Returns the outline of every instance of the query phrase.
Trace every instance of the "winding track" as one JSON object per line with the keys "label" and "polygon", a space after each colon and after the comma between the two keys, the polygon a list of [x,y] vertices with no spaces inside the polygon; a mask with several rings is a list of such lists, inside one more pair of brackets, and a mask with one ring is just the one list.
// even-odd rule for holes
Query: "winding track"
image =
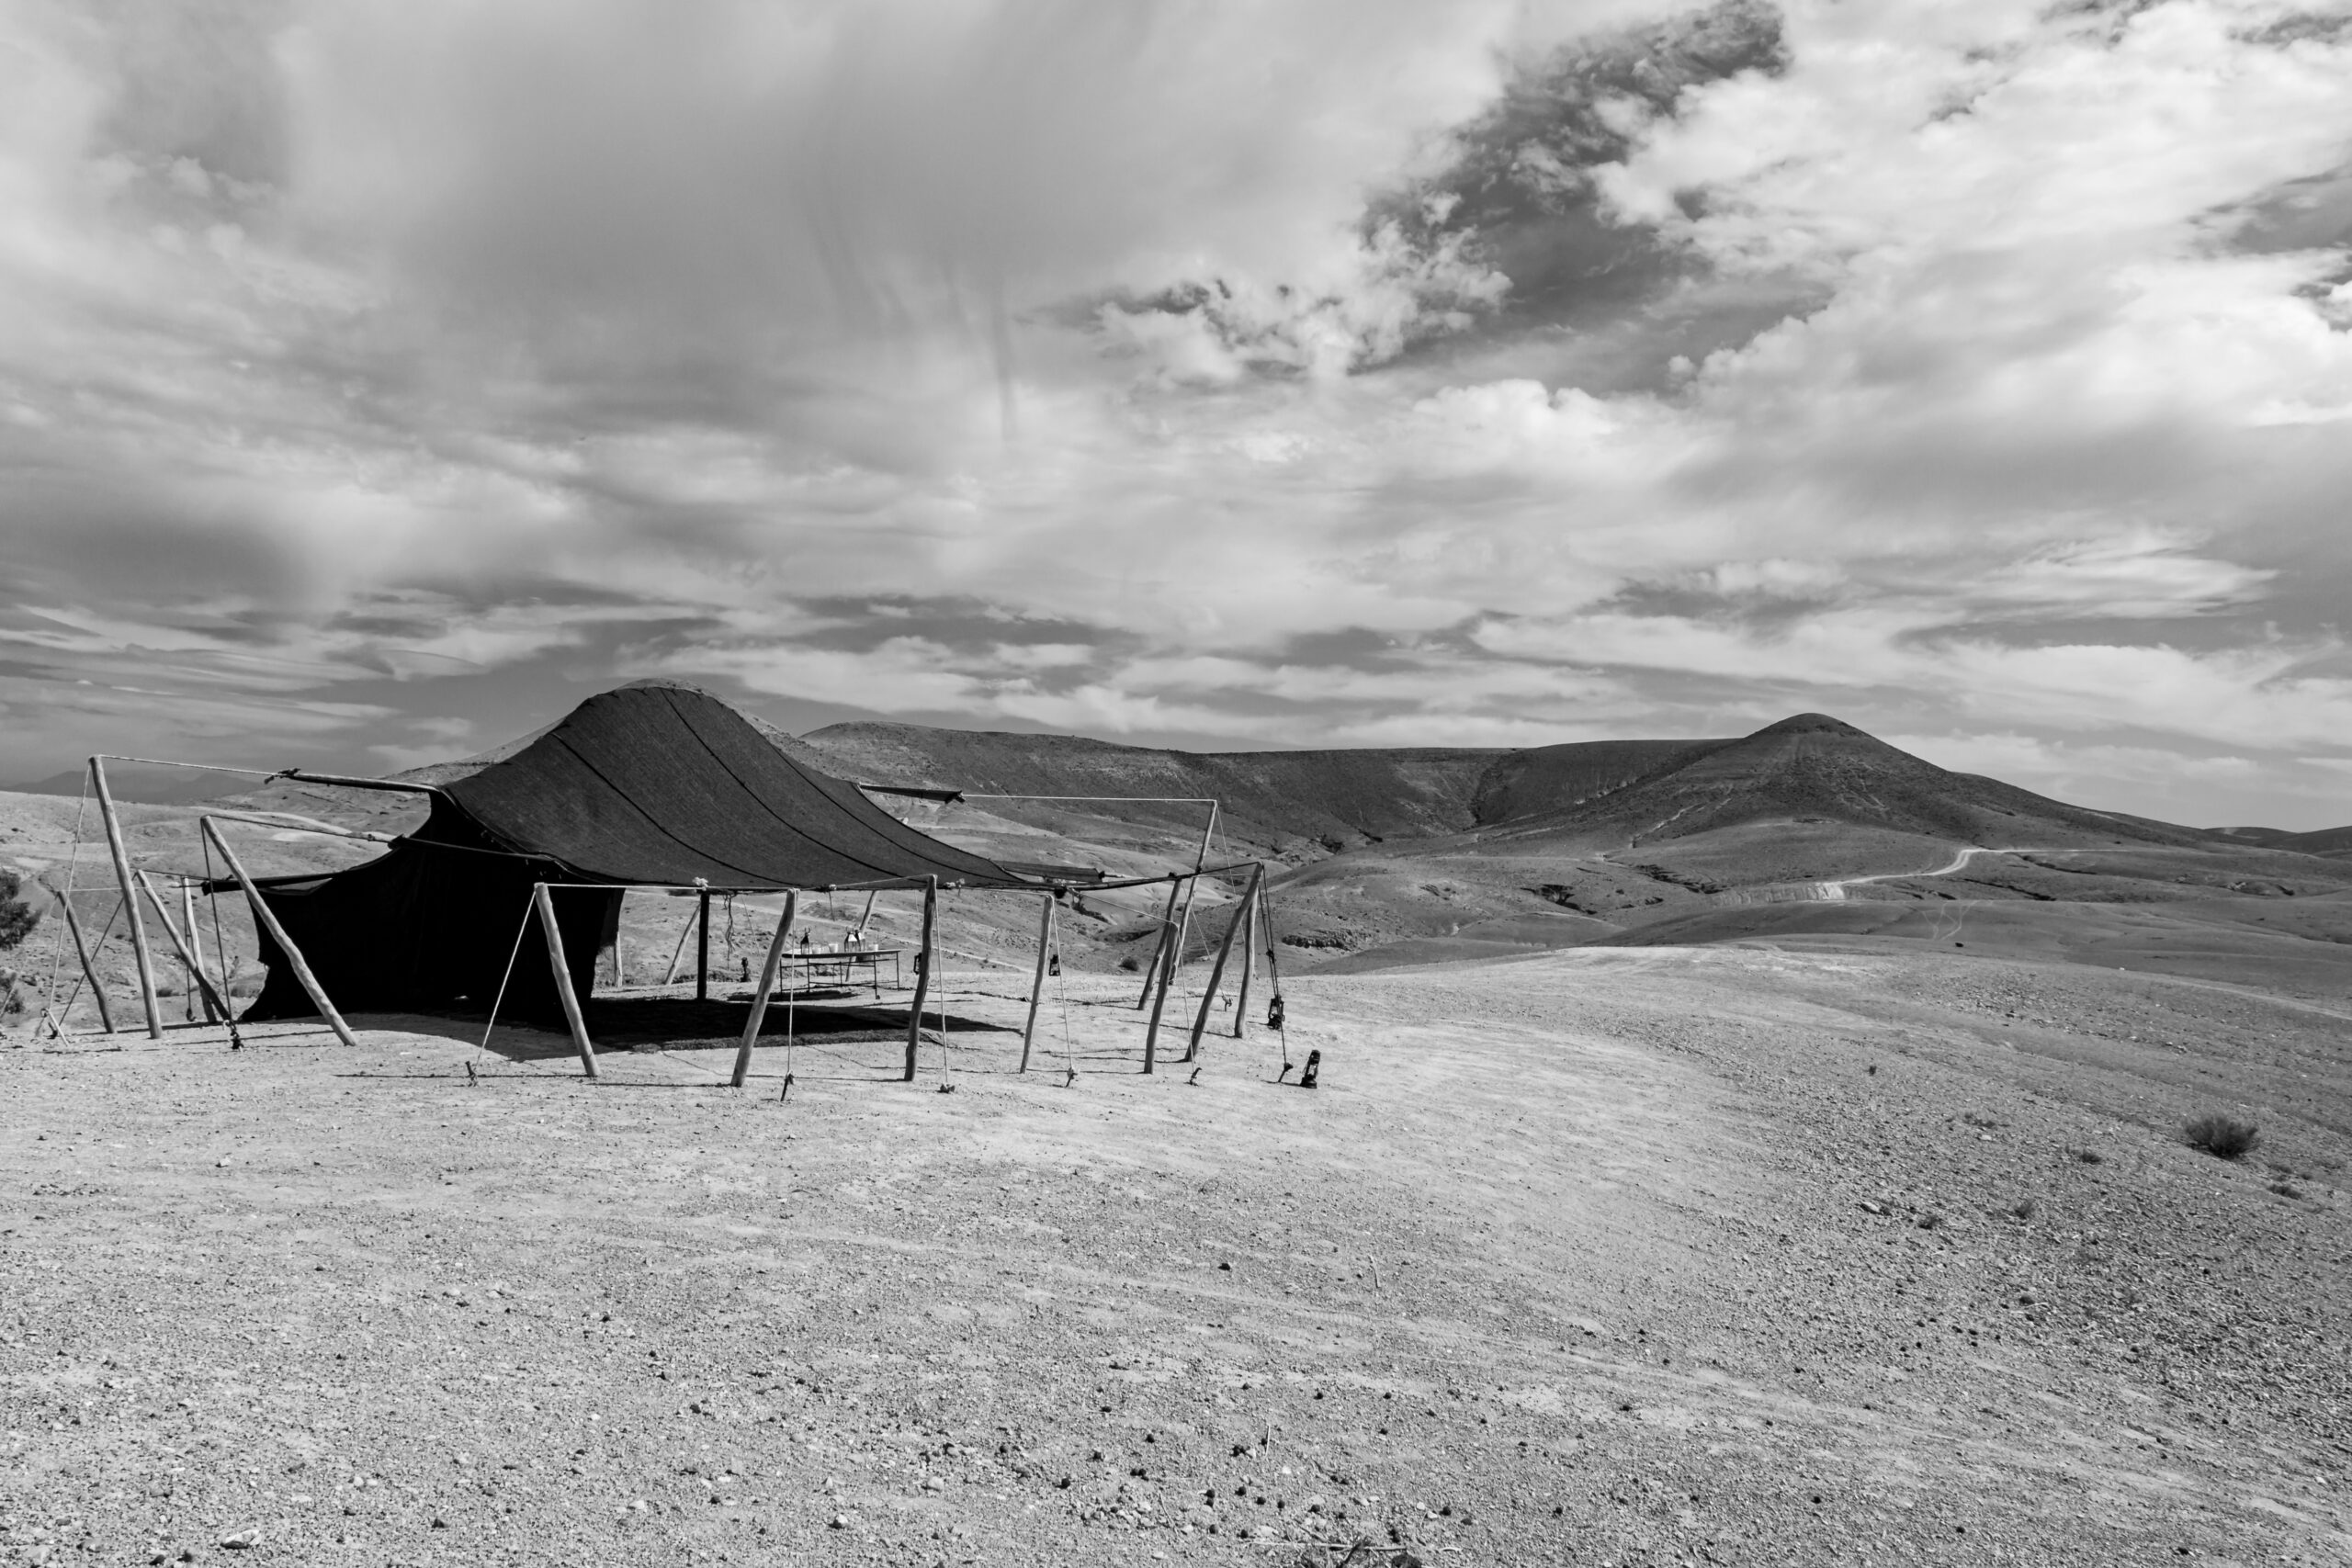
{"label": "winding track", "polygon": [[1846,889],[1852,886],[1913,877],[1933,877],[1951,874],[1962,869],[1970,860],[1978,855],[2027,852],[2029,846],[1995,847],[1969,847],[1960,850],[1948,863],[1928,871],[1868,874],[1814,883],[1814,898],[1826,901],[1842,901],[1848,897]]}

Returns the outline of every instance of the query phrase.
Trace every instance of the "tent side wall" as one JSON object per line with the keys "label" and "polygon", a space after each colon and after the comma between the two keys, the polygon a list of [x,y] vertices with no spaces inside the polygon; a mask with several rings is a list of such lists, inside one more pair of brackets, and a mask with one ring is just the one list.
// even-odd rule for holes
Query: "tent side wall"
{"label": "tent side wall", "polygon": [[[472,854],[411,841],[398,845],[375,862],[315,881],[265,887],[261,893],[334,1001],[343,1012],[490,1006],[514,954],[503,1010],[520,1015],[559,1019],[560,1007],[544,940],[533,931],[516,946],[535,884],[561,874],[549,864],[514,858]],[[585,997],[593,987],[599,954],[618,922],[619,891],[556,886],[553,897],[567,964],[576,991]],[[243,1018],[260,1020],[315,1016],[315,1010],[266,929],[260,933],[261,961],[268,968],[268,982]]]}

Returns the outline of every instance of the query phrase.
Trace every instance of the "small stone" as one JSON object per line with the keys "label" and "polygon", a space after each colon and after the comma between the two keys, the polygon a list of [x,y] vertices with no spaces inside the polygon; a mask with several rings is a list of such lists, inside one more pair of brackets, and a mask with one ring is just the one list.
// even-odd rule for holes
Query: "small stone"
{"label": "small stone", "polygon": [[836,1514],[830,1522],[829,1528],[835,1530],[846,1530],[851,1523],[845,1515]]}
{"label": "small stone", "polygon": [[248,1529],[231,1533],[221,1538],[217,1543],[222,1550],[236,1551],[250,1550],[259,1545],[259,1533],[255,1530]]}

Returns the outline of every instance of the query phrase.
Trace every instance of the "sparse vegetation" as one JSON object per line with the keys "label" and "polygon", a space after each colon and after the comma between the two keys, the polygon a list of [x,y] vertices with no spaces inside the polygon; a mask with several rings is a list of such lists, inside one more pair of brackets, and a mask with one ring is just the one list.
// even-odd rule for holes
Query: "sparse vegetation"
{"label": "sparse vegetation", "polygon": [[2219,1113],[2207,1113],[2188,1121],[2184,1130],[2185,1138],[2189,1145],[2224,1160],[2237,1160],[2258,1145],[2259,1133],[2256,1124]]}
{"label": "sparse vegetation", "polygon": [[2103,1164],[2106,1156],[2098,1150],[2086,1147],[2074,1147],[2067,1151],[2071,1157],[2079,1164],[2093,1166]]}
{"label": "sparse vegetation", "polygon": [[2038,1201],[2030,1196],[2025,1196],[2014,1202],[2005,1211],[2007,1217],[2018,1223],[2030,1223],[2040,1213]]}
{"label": "sparse vegetation", "polygon": [[2269,1190],[2275,1194],[2292,1200],[2300,1200],[2303,1195],[2301,1190],[2290,1182],[2281,1180],[2271,1184]]}

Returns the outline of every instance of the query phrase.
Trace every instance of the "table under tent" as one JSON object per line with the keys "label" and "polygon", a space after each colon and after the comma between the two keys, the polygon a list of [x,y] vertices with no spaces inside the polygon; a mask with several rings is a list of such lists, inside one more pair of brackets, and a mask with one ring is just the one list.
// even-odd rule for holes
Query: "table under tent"
{"label": "table under tent", "polygon": [[[618,930],[623,896],[632,888],[690,895],[785,894],[785,903],[737,1059],[734,1081],[741,1084],[782,963],[798,893],[900,889],[923,891],[923,946],[908,1023],[906,1077],[912,1078],[932,959],[937,893],[948,888],[1045,894],[1036,971],[1042,990],[1056,898],[1067,883],[1106,884],[1078,868],[1009,865],[952,846],[889,815],[855,784],[800,765],[725,703],[690,687],[642,683],[596,695],[513,755],[445,785],[337,778],[334,784],[416,791],[431,796],[427,819],[369,863],[332,874],[250,878],[209,819],[202,826],[236,874],[203,885],[213,895],[243,893],[255,903],[256,937],[267,980],[240,1021],[322,1016],[348,1040],[343,1011],[491,1010],[568,1024],[585,1073],[596,1075],[595,1055],[581,1010]],[[1249,889],[1217,953],[1219,973],[1239,929],[1266,937],[1261,866],[1192,868],[1117,886],[1248,871]],[[1145,1059],[1149,1066],[1177,943],[1167,939]]]}

